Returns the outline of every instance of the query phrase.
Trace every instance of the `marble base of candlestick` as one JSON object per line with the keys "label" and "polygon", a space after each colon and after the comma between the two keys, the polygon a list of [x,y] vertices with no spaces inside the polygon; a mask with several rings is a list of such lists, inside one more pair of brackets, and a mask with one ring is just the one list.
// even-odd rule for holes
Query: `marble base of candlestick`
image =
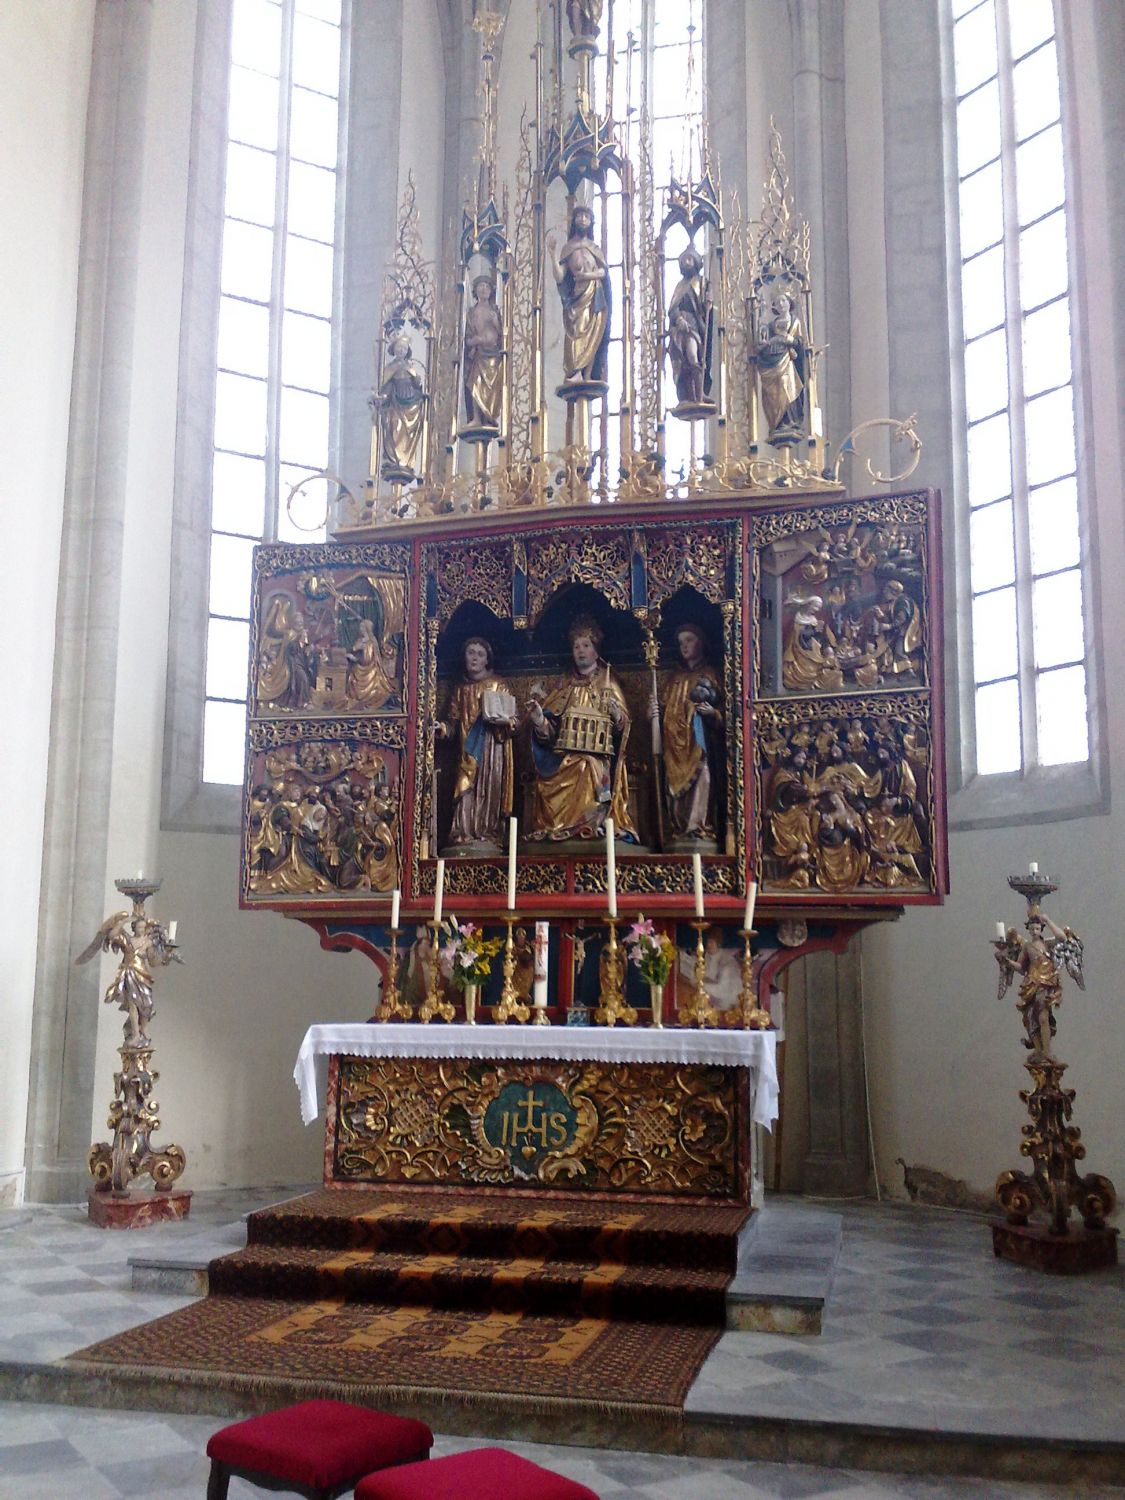
{"label": "marble base of candlestick", "polygon": [[168,1191],[136,1190],[120,1195],[91,1188],[88,1194],[88,1213],[91,1223],[101,1228],[116,1229],[127,1229],[148,1227],[160,1221],[178,1221],[188,1218],[192,1195],[191,1189],[174,1188]]}
{"label": "marble base of candlestick", "polygon": [[1048,1226],[1040,1224],[1013,1225],[1006,1222],[992,1221],[993,1254],[1029,1268],[1057,1274],[1078,1274],[1113,1267],[1117,1262],[1117,1229],[1110,1227],[1095,1229],[1075,1226],[1062,1236],[1052,1234]]}

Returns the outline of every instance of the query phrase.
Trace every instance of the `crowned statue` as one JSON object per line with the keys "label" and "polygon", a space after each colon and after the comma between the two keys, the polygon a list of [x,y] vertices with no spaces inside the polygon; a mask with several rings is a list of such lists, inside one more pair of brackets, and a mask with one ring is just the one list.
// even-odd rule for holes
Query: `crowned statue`
{"label": "crowned statue", "polygon": [[466,319],[463,355],[463,385],[467,430],[478,429],[499,430],[502,411],[504,370],[503,329],[500,313],[495,300],[496,290],[492,277],[479,274],[472,282],[473,303]]}
{"label": "crowned statue", "polygon": [[590,616],[578,616],[568,631],[573,667],[549,690],[538,682],[530,690],[528,712],[535,777],[531,840],[595,839],[603,834],[607,816],[612,816],[617,836],[635,843],[637,836],[629,811],[629,792],[625,755],[631,719],[620,683],[599,652],[604,633]]}
{"label": "crowned statue", "polygon": [[554,231],[546,237],[549,260],[559,291],[562,307],[564,334],[563,355],[564,379],[560,392],[565,398],[568,386],[605,385],[608,347],[610,336],[611,295],[605,256],[593,237],[594,215],[590,207],[579,204],[573,210],[568,238],[559,251]]}
{"label": "crowned statue", "polygon": [[704,631],[694,623],[684,623],[675,632],[681,665],[668,677],[661,704],[654,698],[650,706],[654,715],[662,709],[662,739],[668,810],[673,843],[703,850],[716,847],[716,811],[723,766],[723,713],[719,672],[707,661]]}
{"label": "crowned statue", "polygon": [[417,476],[422,436],[424,431],[427,401],[424,369],[414,357],[410,340],[404,332],[390,338],[384,377],[376,399],[380,412],[383,476],[393,482],[411,483]]}
{"label": "crowned statue", "polygon": [[506,683],[493,672],[493,652],[490,643],[480,636],[470,637],[463,646],[461,680],[453,689],[443,718],[433,727],[437,740],[455,742],[460,752],[453,792],[453,814],[448,846],[445,854],[484,854],[500,852],[505,821],[513,808],[513,759],[511,738],[517,727],[515,700]]}

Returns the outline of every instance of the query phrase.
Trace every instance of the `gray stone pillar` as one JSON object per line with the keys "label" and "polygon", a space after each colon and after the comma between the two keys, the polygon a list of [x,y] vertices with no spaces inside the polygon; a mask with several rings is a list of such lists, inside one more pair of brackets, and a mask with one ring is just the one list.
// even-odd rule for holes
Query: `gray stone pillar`
{"label": "gray stone pillar", "polygon": [[91,1141],[95,1049],[100,1002],[99,965],[76,969],[72,961],[103,921],[119,634],[119,617],[147,76],[152,14],[150,0],[99,0],[95,13],[78,286],[77,317],[62,544],[27,1131],[27,1196],[32,1202],[77,1200],[87,1182],[85,1160]]}
{"label": "gray stone pillar", "polygon": [[843,16],[843,0],[789,0],[793,63],[794,139],[783,143],[790,165],[796,210],[812,224],[812,272],[817,343],[831,350],[822,364],[819,386],[825,433],[839,444],[852,426],[850,391],[850,314]]}

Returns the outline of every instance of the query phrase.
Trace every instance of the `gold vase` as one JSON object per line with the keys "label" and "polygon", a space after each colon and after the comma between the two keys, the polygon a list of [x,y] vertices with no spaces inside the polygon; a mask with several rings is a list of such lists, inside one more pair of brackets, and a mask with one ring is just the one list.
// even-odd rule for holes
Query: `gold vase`
{"label": "gold vase", "polygon": [[476,1014],[479,995],[479,984],[469,984],[464,987],[463,992],[465,1019],[466,1024],[476,1025]]}
{"label": "gold vase", "polygon": [[664,984],[649,982],[651,1013],[651,1026],[662,1029],[663,1023],[662,1015],[663,1009],[663,996]]}

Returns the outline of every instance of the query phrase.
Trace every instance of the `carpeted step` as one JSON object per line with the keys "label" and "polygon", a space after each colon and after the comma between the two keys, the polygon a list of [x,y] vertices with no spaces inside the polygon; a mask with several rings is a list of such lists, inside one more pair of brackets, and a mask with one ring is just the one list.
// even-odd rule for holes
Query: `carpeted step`
{"label": "carpeted step", "polygon": [[488,1258],[476,1255],[430,1254],[254,1245],[210,1264],[209,1287],[211,1294],[313,1302],[342,1299],[348,1302],[435,1309],[661,1322],[701,1326],[721,1326],[725,1318],[725,1292],[730,1276],[724,1271],[630,1265],[617,1261],[550,1256]]}
{"label": "carpeted step", "polygon": [[253,1246],[380,1251],[394,1254],[475,1256],[484,1259],[531,1259],[558,1258],[658,1268],[694,1267],[733,1275],[737,1262],[737,1240],[749,1213],[742,1207],[576,1203],[571,1199],[522,1199],[474,1193],[471,1197],[435,1190],[412,1192],[319,1191],[249,1216],[248,1243]]}

